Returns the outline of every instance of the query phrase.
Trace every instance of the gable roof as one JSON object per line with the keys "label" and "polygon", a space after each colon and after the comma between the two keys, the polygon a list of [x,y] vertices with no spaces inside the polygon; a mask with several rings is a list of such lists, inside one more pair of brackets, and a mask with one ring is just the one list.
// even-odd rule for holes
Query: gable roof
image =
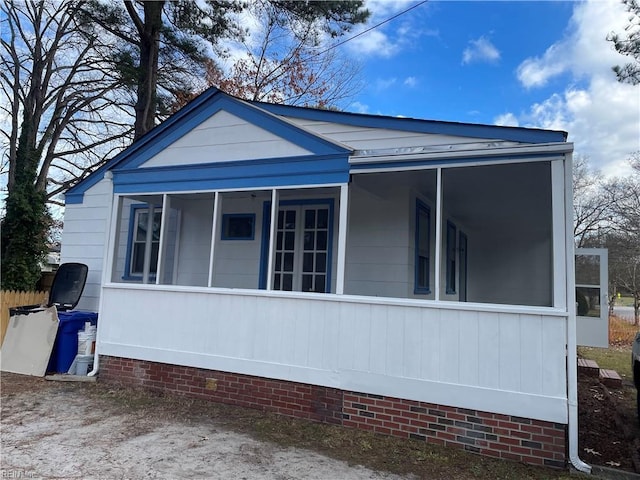
{"label": "gable roof", "polygon": [[148,132],[93,173],[67,191],[65,197],[67,203],[81,203],[83,193],[102,179],[107,171],[136,168],[190,131],[198,125],[218,112],[224,110],[260,127],[318,155],[342,154],[347,155],[352,152],[350,148],[306,130],[272,113],[258,107],[249,102],[228,95],[215,87],[211,87],[155,128]]}
{"label": "gable roof", "polygon": [[136,168],[219,111],[225,110],[318,155],[350,154],[354,151],[349,147],[310,131],[291,122],[285,117],[343,124],[347,125],[422,133],[451,135],[485,139],[490,138],[527,143],[545,143],[566,142],[567,132],[518,127],[510,127],[428,120],[353,113],[242,100],[227,94],[215,87],[211,87],[117,155],[100,168],[66,192],[65,199],[67,203],[81,203],[84,192],[101,180],[107,171]]}
{"label": "gable roof", "polygon": [[565,142],[567,138],[567,132],[561,131],[522,127],[516,127],[418,119],[407,117],[396,117],[318,109],[303,107],[257,102],[252,103],[265,110],[278,115],[302,119],[338,123],[354,126],[400,130],[410,132],[461,136],[473,138],[490,138],[527,143],[542,143]]}

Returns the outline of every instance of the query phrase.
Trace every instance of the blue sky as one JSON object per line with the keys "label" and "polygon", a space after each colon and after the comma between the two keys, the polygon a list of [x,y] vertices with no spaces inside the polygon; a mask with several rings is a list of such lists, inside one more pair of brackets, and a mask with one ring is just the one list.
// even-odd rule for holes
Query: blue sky
{"label": "blue sky", "polygon": [[[439,120],[559,129],[569,131],[569,141],[575,142],[575,154],[588,157],[591,164],[607,176],[628,174],[625,162],[631,152],[640,151],[640,87],[618,84],[610,67],[625,62],[625,58],[616,53],[606,36],[611,31],[623,32],[628,15],[620,1],[599,0],[583,2],[528,2],[514,1],[490,2],[430,1],[384,25],[340,46],[341,53],[360,62],[364,86],[344,108],[348,111]],[[363,30],[410,7],[418,2],[370,0],[366,4],[373,14],[368,24],[358,29]]]}

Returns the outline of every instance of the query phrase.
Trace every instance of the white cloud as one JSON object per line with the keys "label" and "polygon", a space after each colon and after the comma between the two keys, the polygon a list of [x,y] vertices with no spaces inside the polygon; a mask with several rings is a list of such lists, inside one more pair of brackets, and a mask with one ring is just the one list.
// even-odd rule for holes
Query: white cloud
{"label": "white cloud", "polygon": [[569,72],[576,78],[589,77],[596,71],[611,73],[611,66],[625,62],[624,57],[617,53],[610,42],[606,41],[607,34],[615,31],[622,32],[626,28],[628,15],[625,10],[624,6],[621,2],[610,0],[593,0],[583,3],[576,4],[565,38],[550,46],[541,57],[528,58],[517,69],[518,78],[525,87],[545,86],[550,79],[564,73]]}
{"label": "white cloud", "polygon": [[400,51],[400,44],[392,39],[385,33],[381,30],[372,30],[363,35],[352,40],[345,45],[348,45],[350,50],[360,55],[369,56],[378,56],[388,58],[394,55]]}
{"label": "white cloud", "polygon": [[418,83],[418,79],[417,81],[416,77],[410,76],[405,79],[403,83],[406,86],[411,87],[415,87]]}
{"label": "white cloud", "polygon": [[544,86],[549,79],[566,71],[569,66],[568,55],[561,55],[562,46],[558,44],[553,44],[545,53],[542,58],[528,58],[517,67],[517,76],[521,83],[527,88]]}
{"label": "white cloud", "polygon": [[393,78],[380,78],[376,80],[374,86],[376,90],[380,91],[385,90],[396,84],[397,80],[395,77]]}
{"label": "white cloud", "polygon": [[569,141],[575,142],[575,152],[588,157],[592,166],[608,176],[625,174],[625,161],[629,154],[640,149],[640,87],[618,83],[610,67],[629,61],[617,53],[606,39],[607,34],[613,31],[623,32],[627,21],[627,15],[622,4],[616,1],[602,1],[595,0],[575,5],[573,15],[565,38],[549,47],[541,57],[526,59],[517,70],[518,79],[527,89],[545,85],[551,79],[563,73],[573,75],[574,83],[531,106],[529,111],[518,114],[519,123],[529,126],[569,131]]}
{"label": "white cloud", "polygon": [[369,105],[367,105],[357,101],[351,103],[347,109],[347,111],[364,114],[369,113],[369,109],[370,109]]}
{"label": "white cloud", "polygon": [[[378,57],[389,58],[416,44],[419,38],[423,36],[439,36],[439,30],[428,27],[423,21],[419,20],[419,14],[428,8],[427,4],[419,6],[405,15],[399,17],[386,24],[367,32],[345,44],[346,48],[352,53],[359,56]],[[416,4],[411,0],[392,1],[388,0],[368,0],[365,6],[372,14],[365,25],[356,25],[341,41],[354,36],[412,7]]]}
{"label": "white cloud", "polygon": [[500,58],[500,52],[486,37],[482,36],[476,40],[471,40],[468,47],[464,50],[463,55],[462,64],[468,64],[473,62],[496,63]]}
{"label": "white cloud", "polygon": [[494,119],[494,124],[501,126],[515,126],[515,127],[519,126],[519,122],[517,118],[514,114],[510,113],[505,113],[500,115]]}
{"label": "white cloud", "polygon": [[532,105],[528,111],[518,116],[512,113],[505,113],[496,118],[494,123],[498,125],[522,126],[569,131],[568,141],[574,143],[575,152],[588,157],[592,166],[607,176],[626,175],[628,167],[626,161],[630,153],[640,150],[640,93],[636,87],[600,78],[594,78],[587,88],[581,89],[573,87],[568,88],[562,93],[553,94],[542,102]]}

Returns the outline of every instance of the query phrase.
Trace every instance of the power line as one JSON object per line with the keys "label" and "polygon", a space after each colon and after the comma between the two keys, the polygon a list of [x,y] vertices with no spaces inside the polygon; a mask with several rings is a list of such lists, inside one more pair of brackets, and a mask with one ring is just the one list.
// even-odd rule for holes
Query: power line
{"label": "power line", "polygon": [[397,18],[422,5],[428,2],[428,0],[423,0],[418,3],[396,14],[391,17],[384,20],[357,34],[338,43],[333,45],[322,51],[311,56],[317,56],[322,55],[333,49],[334,49],[369,32]]}

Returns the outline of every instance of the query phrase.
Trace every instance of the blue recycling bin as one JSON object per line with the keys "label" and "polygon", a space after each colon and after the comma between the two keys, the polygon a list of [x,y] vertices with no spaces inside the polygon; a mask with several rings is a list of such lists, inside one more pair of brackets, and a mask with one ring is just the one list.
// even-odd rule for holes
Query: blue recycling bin
{"label": "blue recycling bin", "polygon": [[97,325],[98,314],[96,312],[80,311],[58,311],[59,324],[58,330],[47,370],[48,372],[66,373],[69,369],[77,353],[78,345],[78,331],[83,330],[86,322],[90,322],[93,326]]}

